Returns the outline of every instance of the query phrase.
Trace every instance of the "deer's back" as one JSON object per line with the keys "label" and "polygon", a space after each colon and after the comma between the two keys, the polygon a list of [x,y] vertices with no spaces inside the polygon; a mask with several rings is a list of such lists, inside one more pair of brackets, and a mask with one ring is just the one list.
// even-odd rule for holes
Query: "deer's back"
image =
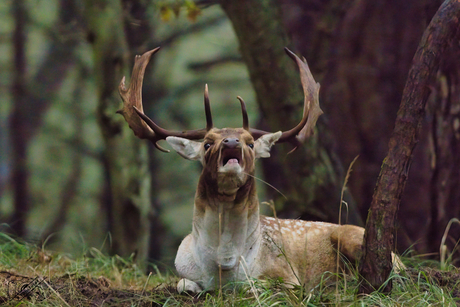
{"label": "deer's back", "polygon": [[311,222],[299,220],[277,219],[270,217],[261,216],[261,236],[262,242],[259,255],[259,261],[261,277],[281,277],[285,283],[313,285],[320,281],[322,274],[327,271],[336,273],[337,257],[337,243],[340,238],[341,251],[345,247],[344,251],[351,260],[359,256],[363,239],[364,229],[360,227],[349,225],[342,225],[320,222]]}

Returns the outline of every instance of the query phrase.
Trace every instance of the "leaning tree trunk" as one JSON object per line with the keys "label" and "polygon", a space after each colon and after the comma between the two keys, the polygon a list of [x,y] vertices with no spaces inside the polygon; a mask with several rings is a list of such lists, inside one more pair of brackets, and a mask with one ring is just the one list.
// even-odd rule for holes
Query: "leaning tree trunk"
{"label": "leaning tree trunk", "polygon": [[[283,25],[277,0],[249,0],[247,1],[224,1],[220,3],[232,23],[239,41],[241,53],[249,71],[250,77],[257,95],[257,100],[266,125],[272,130],[286,130],[295,126],[302,114],[303,98],[298,71],[284,52],[283,48],[291,45]],[[344,174],[336,156],[325,144],[324,140],[328,138],[328,133],[324,123],[320,118],[318,125],[320,132],[311,138],[304,146],[288,156],[289,146],[278,146],[273,150],[272,158],[264,162],[264,172],[267,180],[287,196],[287,201],[278,195],[272,193],[276,206],[285,215],[300,215],[304,218],[338,222],[341,190]],[[356,224],[360,224],[361,220],[352,200],[346,199],[350,207],[349,214],[349,221]]]}
{"label": "leaning tree trunk", "polygon": [[109,226],[112,237],[113,247],[112,252],[125,257],[135,254],[139,263],[143,263],[147,257],[149,237],[150,189],[150,177],[148,169],[147,144],[135,138],[121,116],[115,114],[122,104],[118,92],[118,86],[121,79],[129,70],[132,62],[128,50],[123,25],[123,13],[121,3],[117,1],[102,0],[94,1],[87,0],[85,4],[85,15],[87,19],[88,31],[87,36],[93,46],[94,56],[94,70],[99,102],[97,110],[97,116],[105,143],[104,156],[109,175],[111,196],[109,200]]}
{"label": "leaning tree trunk", "polygon": [[391,252],[394,246],[395,220],[402,194],[404,189],[411,163],[413,150],[416,144],[427,100],[442,57],[448,46],[460,38],[460,2],[447,0],[440,8],[429,25],[424,34],[414,57],[413,62],[403,94],[401,105],[398,112],[394,130],[389,143],[389,150],[387,156],[384,160],[374,193],[366,225],[363,254],[360,266],[361,292],[369,293],[377,289],[390,292],[392,285],[390,281],[382,288],[392,269]]}

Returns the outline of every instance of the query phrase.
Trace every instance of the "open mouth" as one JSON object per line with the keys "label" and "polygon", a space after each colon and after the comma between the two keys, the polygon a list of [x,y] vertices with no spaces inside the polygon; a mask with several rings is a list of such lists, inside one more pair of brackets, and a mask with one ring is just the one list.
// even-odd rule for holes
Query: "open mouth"
{"label": "open mouth", "polygon": [[237,165],[241,164],[242,160],[242,158],[241,149],[223,149],[222,152],[221,161],[221,165],[224,166]]}

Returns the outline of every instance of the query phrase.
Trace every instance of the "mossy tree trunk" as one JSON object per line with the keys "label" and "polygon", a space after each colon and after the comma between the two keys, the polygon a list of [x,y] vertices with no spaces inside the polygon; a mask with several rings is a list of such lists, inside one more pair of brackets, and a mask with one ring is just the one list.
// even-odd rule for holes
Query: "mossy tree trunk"
{"label": "mossy tree trunk", "polygon": [[[302,115],[303,99],[299,74],[295,65],[284,52],[283,47],[293,48],[284,27],[278,1],[270,0],[249,0],[247,1],[222,1],[221,5],[231,21],[238,38],[243,59],[247,65],[252,83],[256,92],[258,104],[262,113],[264,130],[287,130],[293,127],[299,122]],[[320,118],[318,125],[318,131],[307,143],[292,154],[286,155],[292,148],[287,145],[279,145],[275,147],[271,158],[264,161],[264,173],[267,180],[286,195],[288,200],[273,192],[268,194],[274,199],[277,209],[281,212],[280,216],[300,216],[303,218],[338,222],[341,190],[344,177],[344,173],[336,155],[328,146],[329,136],[326,125]],[[350,207],[348,220],[352,223],[360,224],[361,220],[351,198],[347,195],[346,200]]]}
{"label": "mossy tree trunk", "polygon": [[134,55],[130,55],[124,28],[124,17],[121,1],[97,0],[87,0],[85,4],[85,15],[87,22],[87,36],[93,47],[94,55],[94,75],[99,99],[97,111],[97,117],[105,143],[104,158],[109,177],[110,193],[108,208],[109,230],[112,236],[112,252],[125,257],[135,254],[138,262],[143,264],[146,259],[148,250],[150,224],[149,215],[151,210],[150,201],[150,195],[151,179],[148,168],[147,143],[135,138],[122,116],[115,113],[121,106],[121,99],[118,93],[118,85],[124,75],[129,76]]}
{"label": "mossy tree trunk", "polygon": [[384,160],[374,193],[366,225],[363,255],[360,267],[361,286],[359,291],[369,293],[377,289],[390,292],[392,286],[391,282],[385,283],[391,271],[392,266],[391,253],[394,247],[395,221],[401,198],[407,179],[412,159],[413,150],[418,140],[418,136],[422,119],[425,112],[425,106],[436,76],[442,57],[446,55],[446,50],[460,38],[460,2],[447,0],[440,8],[429,25],[424,34],[414,57],[413,62],[403,94],[402,101],[398,112],[394,130],[389,143],[389,150],[387,156]]}

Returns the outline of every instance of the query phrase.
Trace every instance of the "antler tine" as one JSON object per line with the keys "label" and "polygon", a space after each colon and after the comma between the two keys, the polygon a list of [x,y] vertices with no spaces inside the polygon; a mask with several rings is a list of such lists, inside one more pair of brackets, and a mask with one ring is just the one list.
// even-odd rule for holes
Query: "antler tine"
{"label": "antler tine", "polygon": [[187,131],[172,131],[162,128],[155,123],[146,115],[134,106],[133,107],[134,109],[139,116],[151,129],[155,132],[157,140],[156,141],[164,139],[169,136],[181,137],[192,140],[201,139],[206,135],[206,129],[191,130]]}
{"label": "antler tine", "polygon": [[[318,118],[323,112],[319,105],[319,93],[320,85],[315,81],[305,60],[303,61],[287,48],[285,48],[286,53],[297,63],[299,69],[304,95],[304,102],[303,117],[299,124],[292,129],[287,131],[284,131],[277,143],[282,142],[291,142],[296,146],[295,150],[299,144],[304,142],[307,138],[313,134],[314,127]],[[268,133],[268,132],[251,128],[250,133],[256,138]]]}
{"label": "antler tine", "polygon": [[249,125],[248,116],[245,103],[243,99],[239,96],[237,96],[237,98],[240,102],[242,111],[243,123],[243,129],[249,131]]}
{"label": "antler tine", "polygon": [[157,125],[148,117],[143,113],[142,96],[142,87],[145,69],[152,55],[156,53],[161,48],[158,47],[145,53],[141,56],[136,56],[131,79],[132,79],[128,88],[125,87],[125,77],[123,77],[119,86],[119,92],[123,102],[123,108],[116,113],[122,114],[136,136],[142,139],[148,139],[154,144],[156,148],[164,152],[170,152],[157,144],[158,141],[164,139],[169,136],[175,136],[190,139],[202,139],[206,133],[206,129],[193,130],[180,132],[166,130]]}
{"label": "antler tine", "polygon": [[208,131],[212,129],[213,128],[213,124],[211,111],[209,99],[208,89],[208,85],[206,83],[205,85],[204,99],[204,103],[206,118],[207,125],[206,127],[206,131]]}

